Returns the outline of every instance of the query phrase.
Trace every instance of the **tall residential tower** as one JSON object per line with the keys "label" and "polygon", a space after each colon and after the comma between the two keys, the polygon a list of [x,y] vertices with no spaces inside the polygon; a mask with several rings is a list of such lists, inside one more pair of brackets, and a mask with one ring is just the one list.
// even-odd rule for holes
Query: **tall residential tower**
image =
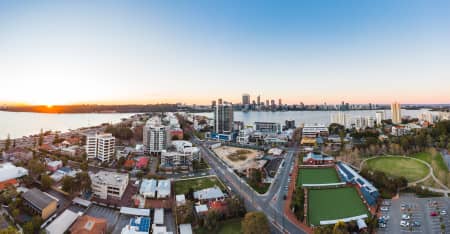
{"label": "tall residential tower", "polygon": [[402,120],[401,117],[401,108],[400,103],[396,102],[395,102],[391,104],[391,110],[392,120],[393,124],[400,124]]}

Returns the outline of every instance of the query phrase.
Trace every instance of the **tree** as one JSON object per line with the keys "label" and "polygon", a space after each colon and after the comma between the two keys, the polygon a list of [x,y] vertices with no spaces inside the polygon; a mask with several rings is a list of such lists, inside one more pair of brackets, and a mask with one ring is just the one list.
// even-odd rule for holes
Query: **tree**
{"label": "tree", "polygon": [[217,225],[219,217],[219,213],[216,210],[212,209],[208,211],[205,217],[204,224],[208,230],[213,230]]}
{"label": "tree", "polygon": [[17,208],[16,208],[12,210],[12,216],[15,218],[13,219],[17,219],[18,218],[20,214],[20,210]]}
{"label": "tree", "polygon": [[27,234],[35,233],[34,232],[34,226],[32,222],[33,221],[28,221],[23,227],[23,232]]}
{"label": "tree", "polygon": [[0,234],[19,234],[19,232],[12,226],[8,226],[8,228],[0,230]]}
{"label": "tree", "polygon": [[39,160],[37,159],[33,159],[28,162],[28,168],[30,171],[32,175],[39,175],[45,172],[45,167],[43,163]]}
{"label": "tree", "polygon": [[77,173],[75,179],[73,189],[75,191],[86,191],[90,189],[92,183],[89,174],[86,172],[79,172],[81,173]]}
{"label": "tree", "polygon": [[340,221],[336,223],[333,228],[333,234],[343,234],[348,233],[347,228],[347,226],[344,221]]}
{"label": "tree", "polygon": [[11,144],[10,133],[9,135],[8,133],[7,138],[5,142],[5,148],[4,146],[5,150],[9,150]]}
{"label": "tree", "polygon": [[87,171],[88,169],[88,163],[85,159],[84,161],[82,161],[80,165],[80,169],[83,171]]}
{"label": "tree", "polygon": [[41,146],[42,146],[44,138],[44,136],[43,129],[41,128],[38,140],[38,145]]}
{"label": "tree", "polygon": [[73,178],[69,176],[65,176],[63,179],[62,184],[62,190],[68,193],[72,193],[73,191],[74,186],[73,185],[74,180]]}
{"label": "tree", "polygon": [[47,174],[43,174],[42,173],[41,178],[40,182],[41,180],[42,189],[45,190],[49,189],[52,184],[53,181],[52,180]]}
{"label": "tree", "polygon": [[270,229],[269,222],[265,214],[261,212],[250,212],[245,215],[245,216],[242,222],[242,226],[243,232],[245,234],[268,234],[270,233]]}

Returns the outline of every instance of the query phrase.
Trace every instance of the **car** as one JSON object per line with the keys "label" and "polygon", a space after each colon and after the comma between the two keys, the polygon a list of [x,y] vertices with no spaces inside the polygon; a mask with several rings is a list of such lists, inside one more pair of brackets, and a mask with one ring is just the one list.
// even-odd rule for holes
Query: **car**
{"label": "car", "polygon": [[409,227],[410,225],[410,223],[408,221],[404,220],[403,219],[400,223],[400,226],[403,227]]}
{"label": "car", "polygon": [[379,223],[378,226],[380,228],[385,228],[388,226],[384,223]]}
{"label": "car", "polygon": [[385,225],[386,221],[386,220],[382,218],[379,218],[378,221],[378,223],[384,223]]}
{"label": "car", "polygon": [[382,219],[387,220],[391,219],[390,218],[390,216],[388,215],[384,215],[383,214]]}
{"label": "car", "polygon": [[434,211],[430,213],[430,216],[435,217],[433,216],[438,216],[438,213]]}
{"label": "car", "polygon": [[382,205],[386,206],[390,206],[391,204],[389,201],[385,200],[382,202]]}
{"label": "car", "polygon": [[411,217],[407,214],[403,214],[402,217],[403,220],[409,220],[410,218]]}
{"label": "car", "polygon": [[389,211],[389,207],[386,207],[384,206],[379,209],[382,211]]}
{"label": "car", "polygon": [[283,200],[286,200],[287,199],[287,195],[285,193],[283,196]]}
{"label": "car", "polygon": [[411,223],[411,226],[414,227],[420,227],[421,225],[422,224],[418,221],[415,221]]}
{"label": "car", "polygon": [[442,210],[440,213],[440,215],[447,215],[447,211],[446,210]]}

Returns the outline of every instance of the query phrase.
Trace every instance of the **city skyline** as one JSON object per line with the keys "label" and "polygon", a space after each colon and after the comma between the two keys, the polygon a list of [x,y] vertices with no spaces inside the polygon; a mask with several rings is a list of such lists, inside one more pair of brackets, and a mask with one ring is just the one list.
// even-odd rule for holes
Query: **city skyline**
{"label": "city skyline", "polygon": [[304,103],[309,104],[338,104],[343,100],[352,103],[379,103],[388,104],[395,100],[401,103],[428,104],[448,104],[449,98],[446,88],[450,86],[450,72],[445,62],[450,60],[449,32],[450,22],[446,19],[450,3],[445,1],[424,2],[420,1],[353,1],[342,3],[338,1],[312,2],[287,1],[283,3],[251,1],[199,1],[187,3],[179,1],[125,2],[57,2],[47,1],[29,2],[1,1],[0,6],[0,74],[2,78],[1,104],[54,105],[83,104],[131,104],[170,103],[207,104],[218,96],[237,104],[243,93],[249,93],[252,101],[261,94],[261,101],[282,99],[284,104]]}

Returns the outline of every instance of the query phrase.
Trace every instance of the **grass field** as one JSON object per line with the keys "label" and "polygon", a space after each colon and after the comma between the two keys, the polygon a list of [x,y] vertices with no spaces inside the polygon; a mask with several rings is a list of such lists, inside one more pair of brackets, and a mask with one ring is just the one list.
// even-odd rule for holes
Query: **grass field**
{"label": "grass field", "polygon": [[220,187],[223,191],[225,189],[220,181],[215,177],[204,177],[202,178],[185,180],[177,181],[175,182],[174,189],[176,194],[185,194],[189,191],[190,187],[194,189],[194,191],[206,188],[212,187],[216,185]]}
{"label": "grass field", "polygon": [[347,187],[345,188],[308,190],[308,221],[310,225],[319,225],[320,221],[329,220],[334,220],[367,214],[369,215],[367,208],[364,204],[355,188],[351,187]]}
{"label": "grass field", "polygon": [[398,177],[402,176],[406,178],[409,182],[413,182],[423,178],[429,173],[428,167],[424,164],[412,159],[396,157],[378,157],[366,161],[364,166],[371,170],[384,172],[388,175]]}
{"label": "grass field", "polygon": [[227,220],[219,223],[216,228],[215,230],[209,231],[204,228],[201,228],[195,229],[194,233],[199,234],[207,234],[211,233],[226,234],[238,234],[242,233],[242,229],[241,224],[242,219],[230,219],[232,220]]}
{"label": "grass field", "polygon": [[333,168],[303,168],[299,169],[299,175],[297,179],[297,185],[302,186],[300,185],[307,184],[317,184],[336,183],[341,182],[339,178],[335,169]]}
{"label": "grass field", "polygon": [[419,159],[431,164],[432,158],[430,153],[426,152],[420,152],[422,153],[417,153],[412,155],[411,157]]}

